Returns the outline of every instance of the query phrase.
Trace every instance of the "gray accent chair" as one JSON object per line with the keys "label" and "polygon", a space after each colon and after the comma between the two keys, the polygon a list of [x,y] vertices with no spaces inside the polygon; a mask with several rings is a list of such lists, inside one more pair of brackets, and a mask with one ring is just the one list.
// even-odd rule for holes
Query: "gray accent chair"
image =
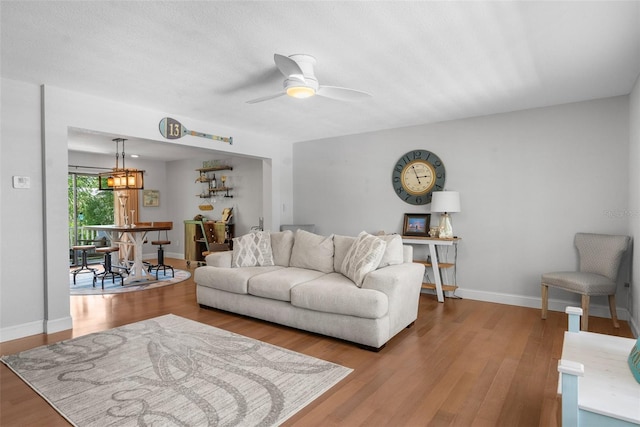
{"label": "gray accent chair", "polygon": [[620,264],[625,253],[630,248],[630,236],[583,233],[576,233],[574,242],[579,254],[579,271],[567,271],[546,273],[542,275],[541,282],[542,304],[542,319],[546,319],[548,308],[548,288],[552,287],[562,289],[582,295],[582,306],[583,314],[581,322],[581,330],[588,331],[588,309],[591,296],[608,296],[612,320],[615,328],[619,327],[616,311],[615,295]]}

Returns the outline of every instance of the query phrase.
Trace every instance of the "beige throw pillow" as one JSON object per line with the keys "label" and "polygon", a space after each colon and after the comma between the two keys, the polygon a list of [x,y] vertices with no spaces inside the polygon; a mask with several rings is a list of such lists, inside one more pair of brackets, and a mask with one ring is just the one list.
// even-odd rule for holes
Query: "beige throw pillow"
{"label": "beige throw pillow", "polygon": [[247,234],[233,239],[232,267],[272,266],[274,265],[271,244],[270,233],[267,231],[260,231]]}
{"label": "beige throw pillow", "polygon": [[334,272],[341,272],[341,267],[345,257],[352,244],[356,241],[356,237],[350,236],[344,236],[335,234],[333,238],[334,246]]}
{"label": "beige throw pillow", "polygon": [[378,267],[381,268],[392,265],[401,264],[404,262],[403,243],[401,236],[398,234],[394,234],[390,235],[384,235],[376,236],[383,240],[387,243],[385,251]]}
{"label": "beige throw pillow", "polygon": [[352,245],[346,255],[341,267],[341,273],[353,281],[358,287],[362,286],[366,274],[377,269],[384,254],[387,243],[382,239],[362,231]]}
{"label": "beige throw pillow", "polygon": [[290,230],[286,230],[284,231],[271,233],[271,245],[273,256],[274,264],[279,266],[288,267],[290,262],[290,259],[294,242],[294,232]]}
{"label": "beige throw pillow", "polygon": [[333,272],[333,257],[334,253],[333,240],[333,235],[329,236],[322,236],[299,229],[295,233],[295,237],[292,251],[289,266],[317,270],[325,273],[329,273]]}

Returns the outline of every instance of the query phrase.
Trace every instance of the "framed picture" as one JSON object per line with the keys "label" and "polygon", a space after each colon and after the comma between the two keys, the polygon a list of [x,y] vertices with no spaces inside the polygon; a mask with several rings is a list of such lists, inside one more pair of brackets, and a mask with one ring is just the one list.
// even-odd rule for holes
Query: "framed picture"
{"label": "framed picture", "polygon": [[404,214],[403,235],[410,236],[429,237],[430,218],[431,214]]}
{"label": "framed picture", "polygon": [[143,206],[146,207],[158,207],[159,205],[159,191],[157,190],[143,190]]}

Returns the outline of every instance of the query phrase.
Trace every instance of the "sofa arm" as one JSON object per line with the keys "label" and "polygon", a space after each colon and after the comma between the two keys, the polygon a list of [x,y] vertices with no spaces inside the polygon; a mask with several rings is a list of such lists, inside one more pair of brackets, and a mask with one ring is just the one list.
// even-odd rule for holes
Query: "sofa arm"
{"label": "sofa arm", "polygon": [[416,263],[403,263],[382,268],[369,273],[365,277],[362,288],[377,290],[386,294],[389,302],[390,330],[391,337],[417,319],[419,299],[425,269],[424,265]]}
{"label": "sofa arm", "polygon": [[225,267],[230,268],[232,261],[232,251],[223,251],[219,252],[214,252],[207,255],[205,259],[207,266],[220,267]]}

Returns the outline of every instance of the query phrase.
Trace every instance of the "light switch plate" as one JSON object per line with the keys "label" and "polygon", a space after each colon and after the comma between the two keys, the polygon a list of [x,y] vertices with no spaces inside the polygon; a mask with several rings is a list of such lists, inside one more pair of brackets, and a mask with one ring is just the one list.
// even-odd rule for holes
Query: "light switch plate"
{"label": "light switch plate", "polygon": [[13,176],[13,188],[20,189],[26,189],[30,188],[30,177],[26,176]]}

